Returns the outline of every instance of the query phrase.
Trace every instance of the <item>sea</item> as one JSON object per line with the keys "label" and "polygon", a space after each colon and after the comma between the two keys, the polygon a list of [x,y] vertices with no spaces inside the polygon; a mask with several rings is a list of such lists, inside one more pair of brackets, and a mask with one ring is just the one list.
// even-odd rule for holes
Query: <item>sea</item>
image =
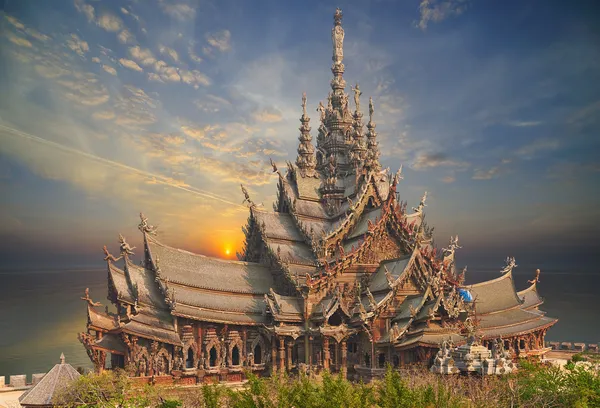
{"label": "sea", "polygon": [[[83,347],[77,339],[77,334],[86,328],[86,312],[85,301],[81,300],[85,289],[89,287],[92,299],[108,306],[107,293],[107,268],[81,268],[77,269],[43,269],[0,270],[0,377],[25,373],[30,381],[32,374],[46,372],[59,362],[60,354],[64,353],[67,362],[77,368],[91,369],[92,365]],[[548,316],[559,318],[559,322],[549,330],[546,339],[550,341],[564,341],[594,343],[600,343],[600,273],[587,271],[552,270],[544,269],[537,288],[546,301],[542,307]],[[466,283],[474,283],[500,276],[498,267],[469,267]],[[520,267],[512,271],[518,291],[528,286],[527,280],[532,278],[535,267]]]}

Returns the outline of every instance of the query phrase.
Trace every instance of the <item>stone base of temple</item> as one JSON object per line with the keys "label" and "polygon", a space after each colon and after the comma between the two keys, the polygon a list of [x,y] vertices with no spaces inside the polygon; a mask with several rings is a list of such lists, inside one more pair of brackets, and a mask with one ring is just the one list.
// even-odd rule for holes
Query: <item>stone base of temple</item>
{"label": "stone base of temple", "polygon": [[373,368],[362,366],[354,366],[354,376],[353,380],[358,382],[359,381],[366,383],[368,383],[376,379],[380,379],[384,377],[387,369],[385,368]]}

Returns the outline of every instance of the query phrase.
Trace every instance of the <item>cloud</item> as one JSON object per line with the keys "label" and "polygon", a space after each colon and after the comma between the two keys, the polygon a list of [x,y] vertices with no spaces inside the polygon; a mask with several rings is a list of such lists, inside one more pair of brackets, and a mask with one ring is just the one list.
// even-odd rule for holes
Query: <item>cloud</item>
{"label": "cloud", "polygon": [[178,54],[174,49],[164,46],[160,45],[162,46],[159,46],[159,50],[161,54],[170,56],[175,62],[179,62],[179,58]]}
{"label": "cloud", "polygon": [[200,57],[195,53],[194,46],[194,42],[192,41],[191,40],[188,46],[188,52],[189,58],[193,61],[197,63],[199,63],[203,61],[201,57]]}
{"label": "cloud", "polygon": [[208,94],[201,100],[195,100],[194,103],[198,109],[206,112],[210,112],[215,113],[219,111],[223,108],[231,108],[231,103],[227,100],[221,97],[212,94]]}
{"label": "cloud", "polygon": [[78,12],[83,13],[86,17],[88,21],[89,22],[93,22],[95,19],[95,11],[94,7],[88,4],[87,4],[82,0],[74,0],[74,4]]}
{"label": "cloud", "polygon": [[160,102],[156,99],[146,93],[143,89],[135,87],[131,85],[124,85],[121,93],[117,98],[115,105],[116,118],[115,123],[130,129],[139,129],[145,126],[156,122],[155,110],[160,106]]}
{"label": "cloud", "polygon": [[489,180],[498,176],[501,170],[499,166],[496,166],[486,170],[482,169],[476,169],[472,177],[473,180]]}
{"label": "cloud", "polygon": [[102,65],[102,69],[106,72],[112,75],[117,75],[117,73],[116,69],[110,66],[106,65]]}
{"label": "cloud", "polygon": [[116,32],[122,29],[123,25],[122,20],[118,17],[110,13],[106,13],[99,17],[97,21],[97,25],[109,32]]}
{"label": "cloud", "polygon": [[92,62],[96,63],[100,63],[100,58],[97,57],[93,57],[92,60]]}
{"label": "cloud", "polygon": [[138,71],[139,72],[143,72],[143,69],[134,61],[127,59],[121,58],[120,60],[119,58],[119,63],[123,66],[132,70]]}
{"label": "cloud", "polygon": [[540,121],[510,121],[507,123],[509,126],[518,127],[531,127],[540,125],[543,123]]}
{"label": "cloud", "polygon": [[431,0],[422,0],[419,6],[420,16],[420,21],[416,23],[416,26],[425,31],[430,21],[435,23],[440,22],[450,17],[462,14],[467,8],[466,0],[449,0],[445,1]]}
{"label": "cloud", "polygon": [[142,65],[147,66],[155,64],[157,61],[152,52],[148,49],[142,48],[138,46],[133,47],[129,48],[129,53],[133,59]]}
{"label": "cloud", "polygon": [[540,152],[559,149],[560,143],[558,139],[540,138],[531,143],[522,147],[516,151],[516,154],[526,159],[530,159]]}
{"label": "cloud", "polygon": [[23,47],[32,48],[32,43],[28,40],[22,37],[16,35],[10,32],[7,34],[9,41],[18,46]]}
{"label": "cloud", "polygon": [[223,30],[213,33],[207,33],[205,37],[207,41],[212,47],[217,49],[222,52],[230,51],[231,47],[231,34],[229,30]]}
{"label": "cloud", "polygon": [[196,140],[200,140],[204,139],[206,135],[206,131],[208,127],[201,128],[189,126],[182,126],[181,129],[183,133],[192,138]]}
{"label": "cloud", "polygon": [[454,160],[449,158],[446,154],[442,153],[438,153],[418,152],[416,157],[411,166],[414,170],[422,170],[430,168],[434,168],[442,166],[451,167],[465,168],[469,166],[468,162]]}
{"label": "cloud", "polygon": [[79,55],[83,57],[85,53],[89,51],[89,46],[87,42],[83,40],[82,40],[75,34],[71,34],[71,38],[67,41],[67,46],[73,51]]}
{"label": "cloud", "polygon": [[174,0],[159,0],[159,4],[164,13],[173,18],[183,21],[194,18],[195,16],[196,10],[188,4]]}
{"label": "cloud", "polygon": [[97,111],[92,114],[92,118],[99,120],[107,120],[114,119],[116,114],[112,111]]}
{"label": "cloud", "polygon": [[275,109],[263,109],[258,111],[254,112],[253,117],[256,120],[260,122],[265,122],[269,123],[280,122],[283,118],[282,113]]}
{"label": "cloud", "polygon": [[23,30],[25,27],[19,20],[14,17],[9,15],[5,15],[6,20],[16,28],[20,30]]}
{"label": "cloud", "polygon": [[117,37],[120,43],[125,44],[135,43],[135,37],[131,32],[126,29],[124,29],[119,33]]}
{"label": "cloud", "polygon": [[78,78],[60,79],[55,82],[67,89],[64,95],[67,99],[80,105],[89,106],[95,106],[104,104],[111,98],[105,86],[97,82],[97,80],[95,76],[91,74],[81,74]]}
{"label": "cloud", "polygon": [[445,183],[452,183],[456,181],[456,178],[453,176],[447,176],[442,179],[442,181]]}

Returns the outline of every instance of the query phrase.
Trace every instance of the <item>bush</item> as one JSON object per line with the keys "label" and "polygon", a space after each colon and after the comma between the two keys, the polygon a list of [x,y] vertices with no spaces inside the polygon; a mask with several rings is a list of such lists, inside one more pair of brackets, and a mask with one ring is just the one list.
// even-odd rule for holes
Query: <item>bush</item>
{"label": "bush", "polygon": [[264,379],[248,373],[248,382],[242,390],[234,390],[221,385],[204,385],[199,387],[166,389],[156,386],[134,387],[124,372],[118,371],[82,376],[65,390],[55,402],[66,407],[153,407],[166,408],[191,407],[218,408],[222,407],[245,408],[364,408],[368,407],[399,408],[517,407],[521,408],[546,407],[561,407],[600,408],[600,376],[597,371],[578,365],[566,370],[523,361],[518,372],[505,376],[442,376],[430,373],[424,367],[395,371],[388,367],[385,377],[369,384],[353,383],[339,376],[326,373],[318,379],[302,374],[294,378],[284,374]]}

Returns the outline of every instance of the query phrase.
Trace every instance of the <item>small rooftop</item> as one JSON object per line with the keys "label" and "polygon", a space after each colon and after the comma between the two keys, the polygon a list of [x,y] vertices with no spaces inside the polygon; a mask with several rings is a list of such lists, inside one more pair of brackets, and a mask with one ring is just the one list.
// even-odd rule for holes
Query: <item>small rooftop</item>
{"label": "small rooftop", "polygon": [[21,406],[26,407],[52,406],[52,401],[55,396],[71,382],[77,379],[81,375],[71,365],[66,363],[64,354],[61,353],[60,359],[60,363],[55,365],[37,384],[23,394],[19,399]]}

